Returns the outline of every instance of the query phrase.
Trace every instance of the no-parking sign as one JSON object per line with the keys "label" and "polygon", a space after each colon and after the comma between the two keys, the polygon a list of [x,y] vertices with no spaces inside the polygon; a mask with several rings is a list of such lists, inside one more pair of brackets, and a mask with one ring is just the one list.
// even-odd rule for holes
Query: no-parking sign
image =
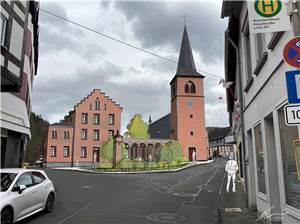
{"label": "no-parking sign", "polygon": [[294,38],[289,41],[288,42],[285,46],[283,52],[283,57],[286,63],[294,67],[299,68],[300,68],[300,36]]}

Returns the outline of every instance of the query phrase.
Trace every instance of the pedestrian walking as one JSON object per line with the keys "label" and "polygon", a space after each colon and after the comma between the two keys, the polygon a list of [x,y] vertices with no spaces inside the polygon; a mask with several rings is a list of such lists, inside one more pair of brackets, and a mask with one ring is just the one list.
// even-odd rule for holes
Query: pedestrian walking
{"label": "pedestrian walking", "polygon": [[236,173],[238,169],[238,165],[236,161],[234,159],[233,155],[230,155],[229,160],[226,164],[225,169],[225,170],[227,173],[227,181],[226,192],[229,192],[229,190],[231,179],[232,179],[233,186],[232,189],[233,192],[236,192],[235,185]]}

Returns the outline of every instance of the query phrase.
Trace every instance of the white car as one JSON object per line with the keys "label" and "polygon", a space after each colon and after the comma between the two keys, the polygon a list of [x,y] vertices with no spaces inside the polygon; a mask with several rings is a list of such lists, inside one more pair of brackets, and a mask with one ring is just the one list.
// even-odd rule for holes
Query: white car
{"label": "white car", "polygon": [[21,169],[0,169],[1,181],[0,203],[1,217],[1,224],[10,224],[18,221],[34,214],[38,212],[43,210],[47,211],[51,211],[53,208],[56,195],[55,189],[53,184],[44,171],[39,170]]}

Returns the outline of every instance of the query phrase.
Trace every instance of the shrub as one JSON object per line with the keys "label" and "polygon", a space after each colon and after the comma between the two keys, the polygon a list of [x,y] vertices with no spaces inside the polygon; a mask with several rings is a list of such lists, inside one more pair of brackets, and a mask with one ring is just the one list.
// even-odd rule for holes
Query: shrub
{"label": "shrub", "polygon": [[134,168],[137,169],[143,169],[144,167],[144,163],[140,161],[136,161],[135,163],[134,161]]}
{"label": "shrub", "polygon": [[152,169],[158,168],[157,167],[157,163],[155,162],[148,162],[147,164],[146,162],[146,167]]}
{"label": "shrub", "polygon": [[179,163],[178,161],[173,161],[168,164],[172,167],[176,167]]}
{"label": "shrub", "polygon": [[165,168],[169,166],[168,162],[166,161],[161,161],[158,163],[158,167],[161,168]]}
{"label": "shrub", "polygon": [[97,166],[97,168],[103,169],[107,169],[112,168],[112,163],[108,161],[101,161]]}
{"label": "shrub", "polygon": [[134,162],[131,160],[126,159],[122,159],[122,161],[121,159],[117,165],[117,168],[123,168],[130,169],[134,167]]}

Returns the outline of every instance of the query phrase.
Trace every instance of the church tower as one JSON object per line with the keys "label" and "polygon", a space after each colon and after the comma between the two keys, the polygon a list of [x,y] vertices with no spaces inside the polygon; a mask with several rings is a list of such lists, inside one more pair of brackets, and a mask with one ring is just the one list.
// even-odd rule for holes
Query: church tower
{"label": "church tower", "polygon": [[171,90],[171,130],[172,134],[170,138],[178,140],[182,147],[183,155],[191,161],[196,154],[196,160],[207,160],[206,139],[205,114],[204,107],[204,91],[203,86],[204,76],[197,72],[195,65],[186,27],[184,25],[184,29],[176,74],[170,82]]}

